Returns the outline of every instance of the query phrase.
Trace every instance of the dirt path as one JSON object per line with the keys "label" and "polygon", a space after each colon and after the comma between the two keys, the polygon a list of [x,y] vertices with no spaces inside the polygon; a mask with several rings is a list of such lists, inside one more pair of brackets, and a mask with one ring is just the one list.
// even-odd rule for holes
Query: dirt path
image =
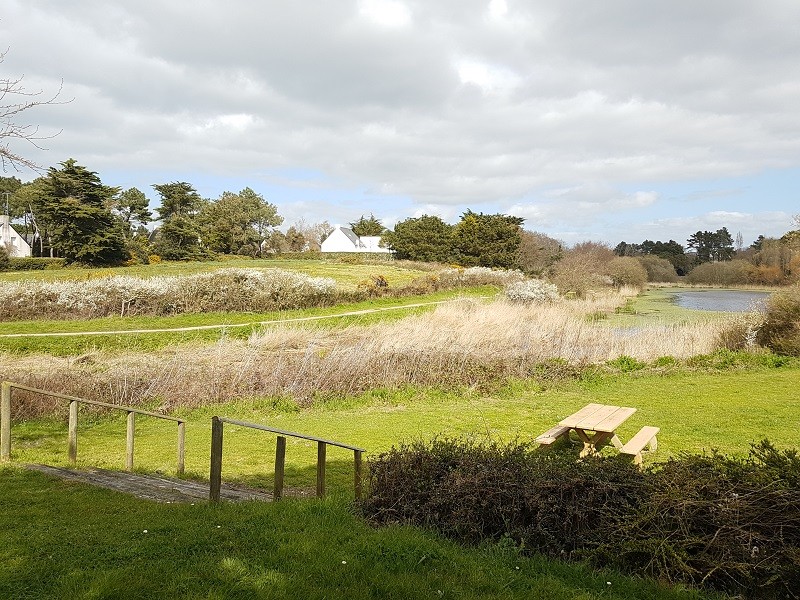
{"label": "dirt path", "polygon": [[289,323],[314,321],[364,315],[376,313],[445,304],[459,300],[457,299],[410,304],[399,306],[359,310],[336,314],[252,322],[236,324],[218,324],[171,328],[143,329],[113,330],[69,332],[23,333],[0,334],[0,338],[53,337],[68,337],[106,335],[163,333],[173,333],[220,329],[228,329]]}

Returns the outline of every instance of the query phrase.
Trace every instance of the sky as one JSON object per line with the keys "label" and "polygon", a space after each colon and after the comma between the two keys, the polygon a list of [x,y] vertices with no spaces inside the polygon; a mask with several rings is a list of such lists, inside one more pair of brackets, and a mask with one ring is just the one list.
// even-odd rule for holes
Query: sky
{"label": "sky", "polygon": [[[158,205],[153,184],[187,180],[206,198],[250,187],[275,205],[286,222],[346,224],[372,213],[390,228],[398,221],[427,214],[455,223],[466,210],[523,216],[525,229],[541,232],[570,244],[590,240],[610,243],[673,239],[683,244],[694,231],[726,228],[749,244],[759,235],[778,236],[794,228],[791,217],[800,211],[800,3],[795,0],[674,0],[658,3],[635,0],[298,0],[289,1],[217,0],[3,0],[0,10],[0,48],[6,49],[0,79],[22,79],[27,91],[58,92],[61,103],[36,107],[16,118],[39,127],[42,149],[18,142],[11,149],[49,168],[71,157],[99,174],[104,184],[143,190]],[[5,173],[30,181],[36,172]]]}

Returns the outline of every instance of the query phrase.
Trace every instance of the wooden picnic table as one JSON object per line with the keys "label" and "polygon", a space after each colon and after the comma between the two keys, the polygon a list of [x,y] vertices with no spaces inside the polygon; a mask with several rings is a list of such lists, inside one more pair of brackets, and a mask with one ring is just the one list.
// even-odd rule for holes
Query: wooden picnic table
{"label": "wooden picnic table", "polygon": [[559,422],[560,427],[567,428],[575,431],[578,437],[583,442],[584,447],[580,455],[582,457],[597,454],[598,448],[610,441],[619,451],[624,447],[615,431],[631,416],[636,412],[635,408],[606,405],[592,403]]}

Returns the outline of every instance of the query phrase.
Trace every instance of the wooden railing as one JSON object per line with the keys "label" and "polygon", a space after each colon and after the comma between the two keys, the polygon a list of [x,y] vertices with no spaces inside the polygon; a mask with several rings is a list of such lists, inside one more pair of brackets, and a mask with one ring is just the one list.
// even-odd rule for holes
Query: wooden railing
{"label": "wooden railing", "polygon": [[326,455],[327,446],[334,446],[354,451],[354,487],[356,500],[361,499],[362,489],[362,457],[365,450],[354,446],[303,434],[281,430],[263,425],[214,416],[212,420],[212,431],[210,465],[210,494],[209,498],[211,502],[218,502],[220,498],[223,446],[223,423],[259,430],[277,434],[273,499],[277,501],[283,496],[286,446],[286,437],[292,437],[317,442],[317,469],[316,492],[318,497],[325,496],[325,477]]}
{"label": "wooden railing", "polygon": [[90,400],[57,393],[30,387],[10,382],[2,382],[0,393],[0,460],[9,462],[11,455],[11,404],[12,390],[16,389],[69,401],[68,450],[68,456],[70,463],[74,465],[77,459],[77,442],[78,404],[84,404],[108,408],[114,410],[127,412],[126,459],[125,468],[129,471],[133,470],[135,422],[136,415],[142,415],[176,422],[178,427],[177,438],[177,474],[183,474],[184,470],[185,446],[185,420],[131,407]]}

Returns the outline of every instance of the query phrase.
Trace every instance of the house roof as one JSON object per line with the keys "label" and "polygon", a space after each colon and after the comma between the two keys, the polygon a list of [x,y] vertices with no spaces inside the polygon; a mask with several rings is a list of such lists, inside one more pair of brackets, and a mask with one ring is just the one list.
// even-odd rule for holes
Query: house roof
{"label": "house roof", "polygon": [[358,236],[351,229],[343,227],[338,227],[348,238],[352,242],[355,247],[359,247],[363,245],[362,244]]}

